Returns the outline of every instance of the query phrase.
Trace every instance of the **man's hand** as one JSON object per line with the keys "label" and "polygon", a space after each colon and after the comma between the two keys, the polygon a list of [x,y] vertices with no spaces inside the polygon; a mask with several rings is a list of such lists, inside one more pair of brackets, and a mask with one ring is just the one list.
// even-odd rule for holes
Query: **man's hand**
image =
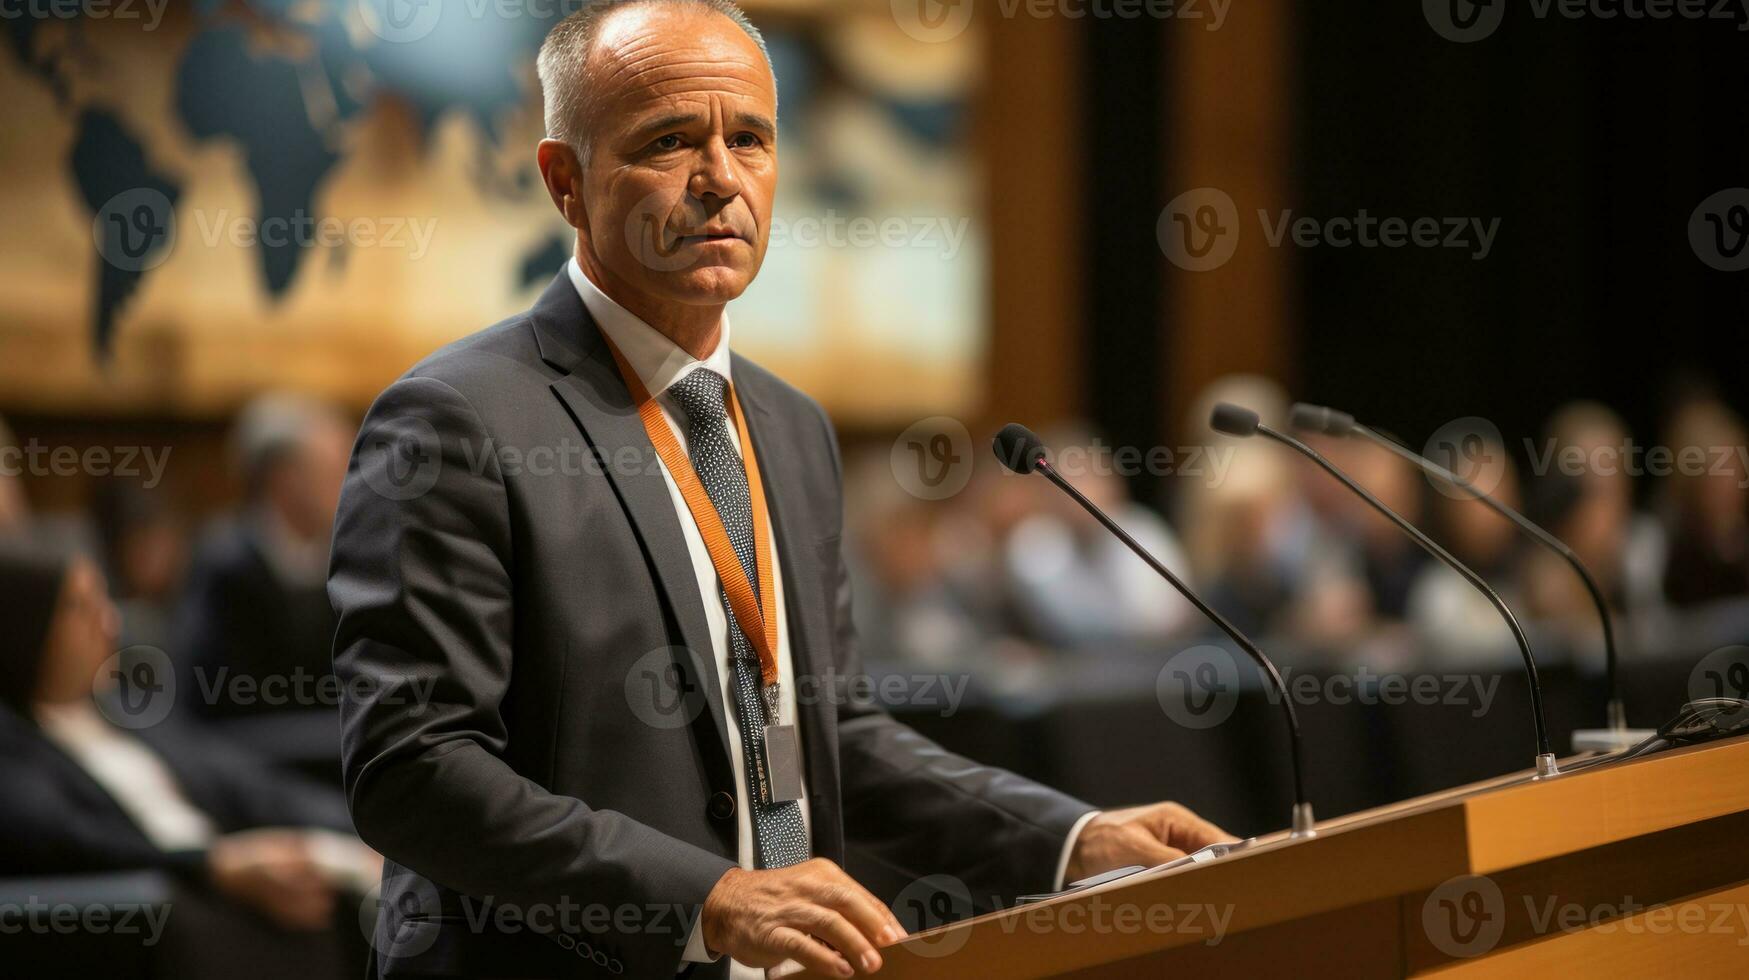
{"label": "man's hand", "polygon": [[1233,841],[1234,837],[1177,803],[1164,802],[1101,813],[1086,824],[1076,840],[1065,874],[1065,884],[1110,870],[1131,865],[1156,866],[1213,843]]}
{"label": "man's hand", "polygon": [[306,834],[294,830],[260,830],[223,836],[214,841],[208,852],[208,869],[216,890],[257,910],[283,928],[292,931],[316,931],[332,927],[336,895],[327,875],[315,859]]}
{"label": "man's hand", "polygon": [[877,949],[898,942],[907,934],[888,908],[832,862],[817,858],[783,869],[748,871],[736,867],[725,874],[709,894],[703,906],[701,926],[706,947],[751,967],[769,967],[790,958],[816,972],[849,977],[856,972],[873,973],[883,964]]}

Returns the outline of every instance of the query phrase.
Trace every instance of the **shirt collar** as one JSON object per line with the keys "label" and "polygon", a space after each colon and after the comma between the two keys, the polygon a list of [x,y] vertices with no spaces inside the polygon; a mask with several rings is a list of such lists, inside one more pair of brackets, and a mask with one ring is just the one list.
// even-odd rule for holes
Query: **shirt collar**
{"label": "shirt collar", "polygon": [[567,262],[566,270],[583,303],[597,325],[624,357],[652,397],[659,396],[675,383],[699,367],[707,368],[731,382],[730,325],[727,310],[723,313],[717,346],[713,352],[702,360],[696,358],[607,295],[584,274],[574,257]]}

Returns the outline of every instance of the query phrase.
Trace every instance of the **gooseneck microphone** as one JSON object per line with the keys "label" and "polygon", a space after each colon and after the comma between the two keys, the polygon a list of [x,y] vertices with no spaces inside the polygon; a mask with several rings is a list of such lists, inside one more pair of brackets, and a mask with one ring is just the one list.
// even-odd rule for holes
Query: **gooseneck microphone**
{"label": "gooseneck microphone", "polygon": [[1417,528],[1355,482],[1311,447],[1262,423],[1256,412],[1223,402],[1213,409],[1210,424],[1217,432],[1242,438],[1260,434],[1288,446],[1310,459],[1376,510],[1388,518],[1433,556],[1457,572],[1492,603],[1506,622],[1518,645],[1524,660],[1530,692],[1537,747],[1535,765],[1538,776],[1552,776],[1559,772],[1547,730],[1539,677],[1529,642],[1517,619],[1501,598],[1483,579]]}
{"label": "gooseneck microphone", "polygon": [[994,439],[993,449],[1004,465],[1019,474],[1041,473],[1077,503],[1177,590],[1199,611],[1229,637],[1258,664],[1274,688],[1282,704],[1288,726],[1293,780],[1294,802],[1291,817],[1291,837],[1313,837],[1315,820],[1305,789],[1301,730],[1289,693],[1276,667],[1251,640],[1205,602],[1169,569],[1102,510],[1059,474],[1049,462],[1047,449],[1037,435],[1023,425],[1012,423],[1004,427]]}
{"label": "gooseneck microphone", "polygon": [[1291,407],[1290,420],[1296,428],[1337,437],[1359,435],[1416,465],[1429,474],[1460,489],[1518,527],[1564,560],[1574,571],[1586,587],[1601,622],[1605,650],[1606,722],[1610,731],[1626,730],[1625,712],[1617,673],[1618,653],[1611,614],[1599,585],[1575,553],[1562,541],[1513,508],[1500,502],[1465,478],[1367,426],[1357,423],[1352,415],[1329,408],[1299,403]]}

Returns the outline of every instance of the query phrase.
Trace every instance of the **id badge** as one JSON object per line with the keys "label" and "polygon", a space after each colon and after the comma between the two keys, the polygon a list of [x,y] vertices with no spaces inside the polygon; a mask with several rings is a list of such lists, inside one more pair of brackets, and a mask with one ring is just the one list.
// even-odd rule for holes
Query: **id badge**
{"label": "id badge", "polygon": [[802,797],[799,742],[796,728],[793,724],[767,725],[764,729],[763,748],[766,778],[765,795],[767,804],[798,800]]}

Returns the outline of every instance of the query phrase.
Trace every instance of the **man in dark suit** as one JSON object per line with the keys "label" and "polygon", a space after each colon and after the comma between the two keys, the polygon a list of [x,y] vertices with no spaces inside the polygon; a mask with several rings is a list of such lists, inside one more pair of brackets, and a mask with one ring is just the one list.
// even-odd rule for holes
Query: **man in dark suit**
{"label": "man in dark suit", "polygon": [[238,467],[245,484],[246,504],[240,513],[217,522],[202,536],[176,618],[173,650],[179,662],[185,705],[206,719],[317,709],[331,720],[331,701],[321,700],[319,684],[330,672],[334,615],[323,584],[330,532],[347,463],[351,424],[326,405],[283,395],[268,395],[255,400],[242,413],[234,434]]}
{"label": "man in dark suit", "polygon": [[830,683],[859,673],[841,543],[841,477],[833,426],[815,402],[730,350],[726,304],[747,288],[765,256],[776,177],[776,90],[762,40],[728,0],[591,3],[556,27],[539,58],[549,133],[538,159],[551,199],[578,233],[574,259],[531,310],[437,352],[385,391],[366,418],[337,520],[329,589],[339,616],[335,661],[344,686],[344,773],[361,836],[389,857],[377,968],[388,976],[747,975],[789,959],[825,973],[873,972],[903,931],[887,908],[841,870],[847,842],[905,876],[952,875],[982,908],[1108,867],[1162,861],[1225,836],[1174,803],[1106,813],[1025,779],[954,756]]}

